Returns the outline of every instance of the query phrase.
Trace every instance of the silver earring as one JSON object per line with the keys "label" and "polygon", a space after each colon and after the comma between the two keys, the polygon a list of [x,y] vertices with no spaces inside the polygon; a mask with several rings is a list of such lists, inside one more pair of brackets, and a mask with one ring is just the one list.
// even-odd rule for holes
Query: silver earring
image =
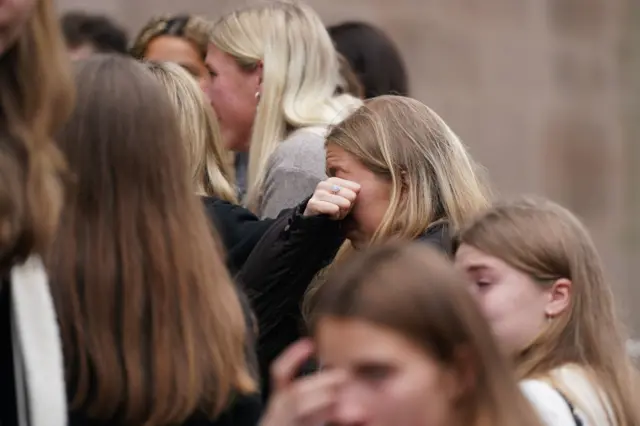
{"label": "silver earring", "polygon": [[255,98],[259,101],[261,96],[261,94],[258,90],[255,94]]}

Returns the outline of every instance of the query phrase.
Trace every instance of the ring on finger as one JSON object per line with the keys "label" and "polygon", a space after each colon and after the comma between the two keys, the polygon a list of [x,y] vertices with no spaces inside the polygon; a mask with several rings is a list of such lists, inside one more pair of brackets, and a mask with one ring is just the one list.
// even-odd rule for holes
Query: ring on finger
{"label": "ring on finger", "polygon": [[339,185],[334,185],[336,184],[332,185],[330,191],[334,194],[338,194],[340,192],[341,188]]}

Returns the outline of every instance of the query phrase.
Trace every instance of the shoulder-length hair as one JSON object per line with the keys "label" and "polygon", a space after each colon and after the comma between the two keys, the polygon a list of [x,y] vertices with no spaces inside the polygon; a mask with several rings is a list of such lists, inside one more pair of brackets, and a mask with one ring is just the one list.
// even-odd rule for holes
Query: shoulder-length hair
{"label": "shoulder-length hair", "polygon": [[364,321],[390,329],[413,342],[442,367],[453,371],[465,385],[457,403],[457,409],[465,425],[476,426],[540,426],[537,416],[518,388],[509,363],[502,358],[489,326],[467,287],[464,278],[444,256],[424,244],[395,242],[377,246],[356,254],[345,264],[332,270],[325,285],[318,291],[316,308],[311,326],[312,333],[316,332],[323,318],[352,319]]}
{"label": "shoulder-length hair", "polygon": [[0,266],[5,267],[9,264],[23,259],[33,252],[42,253],[53,235],[62,203],[62,185],[61,178],[64,171],[64,162],[51,138],[71,111],[73,95],[69,64],[56,15],[51,0],[38,0],[33,13],[13,46],[0,54],[0,207]]}
{"label": "shoulder-length hair", "polygon": [[157,81],[139,62],[122,57],[99,56],[78,64],[76,78],[78,101],[75,111],[60,135],[59,142],[74,175],[74,190],[68,194],[58,233],[48,258],[53,293],[61,327],[72,406],[96,419],[106,421],[116,418],[128,424],[162,425],[179,423],[199,409],[213,417],[220,413],[229,401],[232,392],[246,393],[255,389],[245,359],[246,324],[237,294],[231,282],[202,206],[193,192],[174,112],[165,93]]}
{"label": "shoulder-length hair", "polygon": [[371,242],[382,242],[393,236],[411,240],[419,236],[436,221],[446,219],[454,234],[462,225],[489,206],[489,192],[482,175],[480,167],[474,161],[463,143],[438,114],[417,100],[400,96],[387,95],[367,100],[364,105],[343,121],[332,127],[325,143],[339,147],[351,154],[370,170],[391,183],[391,196],[389,207]]}
{"label": "shoulder-length hair", "polygon": [[[595,385],[603,392],[614,416],[613,423],[619,426],[631,426],[639,424],[637,374],[626,351],[626,340],[616,313],[612,289],[606,280],[602,263],[591,237],[582,223],[568,210],[552,202],[540,199],[522,199],[494,206],[465,226],[456,239],[456,246],[466,243],[491,256],[497,257],[533,278],[536,283],[545,288],[562,278],[572,281],[570,308],[551,321],[538,337],[515,357],[517,375],[521,378],[551,379],[552,369],[568,365],[577,365],[593,376]],[[571,398],[571,389],[563,389],[562,383],[554,383]]]}
{"label": "shoulder-length hair", "polygon": [[223,17],[213,26],[211,41],[220,50],[232,56],[243,69],[254,70],[262,60],[263,66],[263,87],[252,131],[249,156],[247,205],[255,209],[260,197],[269,157],[292,130],[309,126],[326,126],[338,122],[352,111],[353,107],[361,104],[360,100],[348,94],[336,94],[343,85],[340,73],[337,53],[327,32],[319,17],[313,9],[300,2],[270,1],[236,11]]}
{"label": "shoulder-length hair", "polygon": [[[462,226],[489,206],[489,190],[485,184],[481,169],[475,162],[460,139],[434,111],[417,100],[406,97],[388,95],[370,99],[343,121],[332,127],[326,139],[326,144],[338,147],[352,155],[373,173],[392,184],[389,206],[370,242],[373,246],[394,239],[409,241],[416,239],[436,223],[446,221],[451,235],[455,234]],[[307,316],[312,314],[315,293],[322,284],[327,271],[321,271],[307,291],[303,308]],[[333,263],[340,263],[353,252],[351,244],[347,241],[341,248]]]}
{"label": "shoulder-length hair", "polygon": [[236,192],[232,186],[233,176],[230,153],[224,150],[218,122],[213,110],[198,84],[192,76],[180,66],[176,64],[147,62],[146,66],[160,82],[165,89],[177,114],[183,145],[186,150],[194,188],[198,195],[211,196],[225,200],[232,203],[237,203]]}

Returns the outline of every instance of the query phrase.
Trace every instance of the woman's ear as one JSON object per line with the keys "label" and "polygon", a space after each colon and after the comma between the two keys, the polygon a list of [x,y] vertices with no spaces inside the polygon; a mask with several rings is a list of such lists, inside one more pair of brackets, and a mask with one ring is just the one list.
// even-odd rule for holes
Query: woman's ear
{"label": "woman's ear", "polygon": [[555,281],[549,290],[549,300],[545,308],[545,314],[547,318],[551,319],[558,316],[568,309],[571,303],[572,283],[569,279],[562,278]]}

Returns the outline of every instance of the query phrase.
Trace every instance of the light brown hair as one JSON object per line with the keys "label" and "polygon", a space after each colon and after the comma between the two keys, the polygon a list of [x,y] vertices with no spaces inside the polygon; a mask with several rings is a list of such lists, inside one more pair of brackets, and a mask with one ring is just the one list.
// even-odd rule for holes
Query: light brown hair
{"label": "light brown hair", "polygon": [[418,237],[437,220],[446,219],[454,232],[489,205],[489,195],[480,168],[471,157],[463,143],[434,111],[417,100],[400,96],[387,95],[371,99],[342,122],[332,127],[325,143],[339,147],[351,154],[371,171],[392,183],[391,199],[387,212],[371,242],[383,241],[392,236],[410,239]]}
{"label": "light brown hair", "polygon": [[127,424],[166,425],[180,423],[199,409],[213,418],[229,403],[232,393],[246,393],[255,389],[245,359],[246,324],[238,297],[226,269],[202,205],[193,192],[174,112],[164,90],[145,67],[132,59],[113,56],[98,56],[78,64],[76,76],[78,103],[74,113],[58,138],[75,178],[75,188],[68,195],[55,242],[48,258],[53,293],[61,328],[70,394],[74,408],[100,421],[120,421]]}
{"label": "light brown hair", "polygon": [[[414,240],[431,227],[446,222],[451,236],[466,222],[488,207],[490,194],[480,167],[474,162],[463,143],[434,111],[417,100],[399,96],[388,95],[366,100],[363,105],[343,121],[332,128],[326,139],[326,144],[341,148],[353,156],[372,172],[391,183],[391,192],[389,206],[378,228],[370,241],[372,245],[386,242],[391,239]],[[312,314],[315,293],[322,284],[328,270],[323,270],[316,277],[306,293],[303,308],[306,317]],[[354,250],[348,240],[341,248],[333,264],[337,264],[348,258]]]}
{"label": "light brown hair", "polygon": [[[522,199],[494,206],[463,228],[456,240],[456,245],[467,244],[487,254],[498,258],[530,276],[541,286],[547,288],[560,278],[571,280],[571,303],[569,309],[553,319],[538,337],[516,357],[516,371],[519,378],[548,378],[553,369],[572,364],[580,366],[595,377],[595,385],[604,392],[613,412],[615,424],[619,426],[639,425],[637,375],[626,352],[624,335],[621,324],[616,314],[611,286],[606,281],[601,259],[589,234],[582,223],[568,210],[552,202],[541,199]],[[558,387],[571,397],[571,392],[558,383]]]}
{"label": "light brown hair", "polygon": [[182,144],[186,151],[195,192],[199,195],[216,197],[229,202],[237,204],[236,192],[231,183],[233,179],[231,152],[224,150],[218,122],[214,111],[194,78],[179,65],[170,63],[163,63],[145,62],[146,66],[160,82],[165,89],[171,101],[177,116],[182,139]]}
{"label": "light brown hair", "polygon": [[[502,359],[489,327],[468,290],[463,278],[446,258],[424,244],[388,243],[368,249],[353,256],[347,264],[332,271],[325,285],[318,291],[312,331],[323,317],[332,317],[340,319],[356,319],[387,327],[401,334],[419,346],[440,365],[460,373],[468,387],[458,402],[463,424],[477,426],[540,426],[536,415],[519,390],[508,363]],[[468,379],[463,371],[472,371]]]}
{"label": "light brown hair", "polygon": [[54,234],[62,202],[62,185],[61,178],[64,171],[64,162],[53,142],[51,137],[70,113],[72,107],[73,95],[69,64],[56,15],[51,0],[38,0],[32,15],[13,46],[1,54],[0,64],[0,266],[3,270],[12,263],[25,259],[31,252],[42,253]]}

